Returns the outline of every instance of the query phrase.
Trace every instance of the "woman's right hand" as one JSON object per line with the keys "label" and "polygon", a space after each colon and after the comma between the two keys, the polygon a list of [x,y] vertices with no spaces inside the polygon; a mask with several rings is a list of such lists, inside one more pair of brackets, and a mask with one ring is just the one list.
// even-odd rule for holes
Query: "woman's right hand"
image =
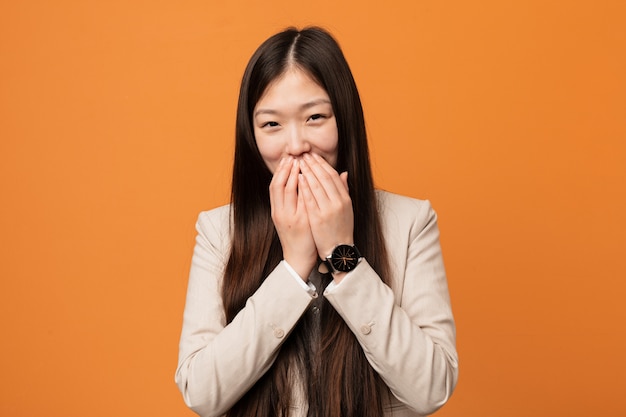
{"label": "woman's right hand", "polygon": [[317,249],[311,231],[302,193],[298,193],[298,185],[300,168],[299,161],[291,157],[282,159],[273,176],[269,189],[272,219],[276,228],[282,246],[284,259],[298,274],[306,282],[310,273],[317,262]]}

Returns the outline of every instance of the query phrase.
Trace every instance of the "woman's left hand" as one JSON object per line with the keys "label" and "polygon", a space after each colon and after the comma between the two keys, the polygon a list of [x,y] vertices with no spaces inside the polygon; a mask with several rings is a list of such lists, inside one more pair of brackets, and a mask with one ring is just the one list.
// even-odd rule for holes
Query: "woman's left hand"
{"label": "woman's left hand", "polygon": [[302,179],[299,183],[299,190],[303,195],[311,230],[320,258],[324,259],[331,254],[332,250],[339,244],[354,244],[353,238],[354,218],[352,204],[348,189],[347,178],[347,172],[340,174],[319,155],[306,153],[303,157],[300,166]]}

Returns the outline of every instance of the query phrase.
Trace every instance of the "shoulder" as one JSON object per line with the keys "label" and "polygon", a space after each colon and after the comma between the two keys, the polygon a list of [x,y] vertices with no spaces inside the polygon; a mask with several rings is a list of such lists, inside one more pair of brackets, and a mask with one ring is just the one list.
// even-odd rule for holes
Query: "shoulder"
{"label": "shoulder", "polygon": [[212,210],[202,211],[199,215],[198,220],[204,222],[210,223],[217,224],[224,222],[228,223],[230,216],[230,205],[228,204],[222,206],[211,209]]}
{"label": "shoulder", "polygon": [[430,201],[413,198],[380,190],[376,190],[378,207],[383,223],[396,223],[401,227],[410,225],[423,226],[433,221],[436,221],[436,214],[431,205]]}
{"label": "shoulder", "polygon": [[209,210],[201,212],[198,217],[196,227],[198,235],[211,242],[229,242],[230,234],[230,224],[231,220],[230,211],[230,205],[226,205]]}

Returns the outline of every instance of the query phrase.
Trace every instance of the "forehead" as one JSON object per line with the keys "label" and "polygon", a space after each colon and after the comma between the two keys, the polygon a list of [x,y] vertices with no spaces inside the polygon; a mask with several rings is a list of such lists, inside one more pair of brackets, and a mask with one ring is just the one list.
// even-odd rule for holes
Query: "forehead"
{"label": "forehead", "polygon": [[287,70],[270,82],[257,102],[255,108],[262,104],[276,101],[279,102],[308,98],[324,98],[329,99],[328,93],[310,73],[297,67],[289,67]]}

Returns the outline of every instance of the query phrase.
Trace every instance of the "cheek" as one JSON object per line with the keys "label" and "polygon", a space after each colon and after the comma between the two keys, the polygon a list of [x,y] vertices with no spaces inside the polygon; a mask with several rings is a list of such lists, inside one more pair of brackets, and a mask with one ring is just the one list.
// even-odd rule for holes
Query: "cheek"
{"label": "cheek", "polygon": [[266,165],[270,170],[273,173],[277,164],[280,159],[281,155],[281,147],[274,141],[268,140],[264,140],[264,138],[257,136],[256,143],[260,154]]}
{"label": "cheek", "polygon": [[275,159],[280,158],[281,151],[281,147],[274,144],[270,142],[257,141],[257,146],[262,157],[267,160]]}
{"label": "cheek", "polygon": [[325,153],[329,163],[332,163],[333,167],[335,167],[337,159],[338,149],[338,133],[336,127],[332,126],[334,127],[328,129],[328,130],[324,136],[324,140],[320,142],[319,146],[321,151]]}

